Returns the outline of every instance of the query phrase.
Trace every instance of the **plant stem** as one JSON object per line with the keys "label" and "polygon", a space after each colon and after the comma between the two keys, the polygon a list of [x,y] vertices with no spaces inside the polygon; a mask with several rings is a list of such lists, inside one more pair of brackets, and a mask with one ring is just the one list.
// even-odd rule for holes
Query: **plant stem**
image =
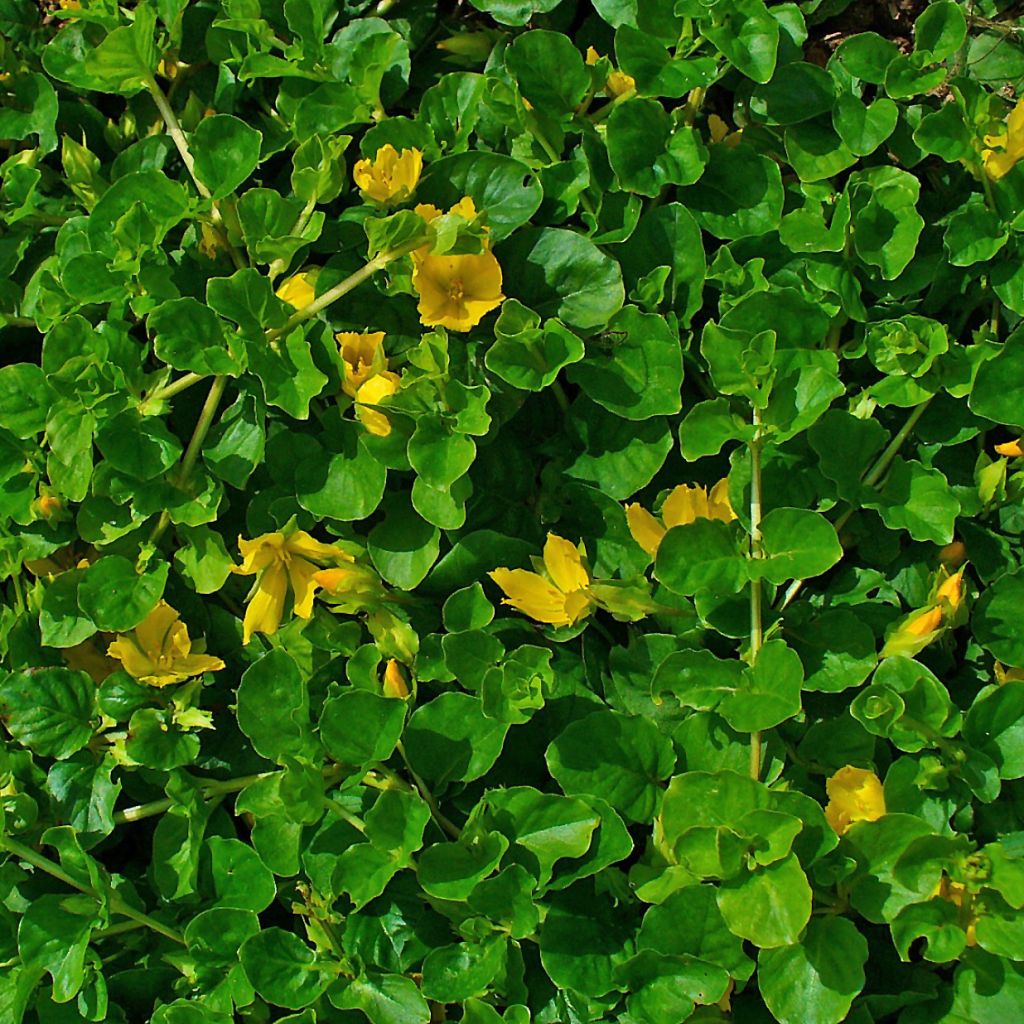
{"label": "plant stem", "polygon": [[154,78],[150,75],[146,82],[147,88],[158,110],[186,168],[198,191],[203,198],[211,200],[214,225],[222,236],[225,247],[237,269],[243,269],[248,263],[229,239],[217,202],[212,199],[212,194],[196,173],[194,159],[190,151],[184,133],[168,100]]}
{"label": "plant stem", "polygon": [[[211,426],[228,380],[227,376],[218,376],[214,379],[186,451],[177,478],[177,485],[181,488],[185,487],[197,460],[203,443]],[[170,524],[170,514],[165,510],[162,514],[150,537],[150,543],[155,544],[160,538]]]}
{"label": "plant stem", "polygon": [[[174,805],[174,801],[168,798],[157,800],[127,808],[114,814],[115,824],[129,823],[162,814]],[[212,780],[200,786],[208,797],[220,796],[240,791],[255,782],[267,777],[272,773],[266,772],[225,780]]]}
{"label": "plant stem", "polygon": [[202,380],[206,379],[206,375],[189,372],[171,383],[155,390],[144,400],[143,405],[168,399],[186,390]]}
{"label": "plant stem", "polygon": [[421,796],[427,804],[432,816],[441,829],[452,838],[457,840],[461,834],[461,830],[440,811],[438,804],[427,784],[413,769],[405,751],[403,744],[399,741],[397,749]]}
{"label": "plant stem", "polygon": [[[101,894],[90,886],[82,884],[46,857],[29,847],[7,836],[0,836],[0,849],[5,849],[13,855],[75,889],[98,900],[102,899]],[[180,933],[130,906],[118,893],[110,891],[107,895],[111,911],[125,917],[162,935],[182,945],[186,945]]]}
{"label": "plant stem", "polygon": [[[763,555],[761,530],[762,510],[761,442],[761,410],[754,404],[753,415],[754,436],[749,443],[751,463],[750,522],[750,559],[761,559]],[[760,577],[750,581],[750,635],[749,658],[751,665],[755,663],[763,642],[762,601],[763,595]],[[758,730],[751,733],[750,758],[750,775],[756,782],[760,776],[762,753],[762,733]]]}
{"label": "plant stem", "polygon": [[31,328],[35,328],[37,323],[31,318],[4,314],[0,316],[0,326]]}
{"label": "plant stem", "polygon": [[379,254],[368,262],[361,268],[306,306],[296,311],[289,319],[283,327],[270,330],[266,333],[266,339],[269,343],[288,333],[301,323],[309,319],[371,277],[375,273],[396,259],[411,252],[424,244],[425,240],[420,238]]}

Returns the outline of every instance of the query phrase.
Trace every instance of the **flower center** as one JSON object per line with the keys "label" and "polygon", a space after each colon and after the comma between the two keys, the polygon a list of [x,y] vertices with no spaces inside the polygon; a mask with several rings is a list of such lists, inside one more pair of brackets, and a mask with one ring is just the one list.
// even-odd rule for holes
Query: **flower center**
{"label": "flower center", "polygon": [[451,299],[455,302],[459,302],[463,299],[464,293],[464,288],[461,279],[457,278],[450,282],[448,289],[448,293]]}

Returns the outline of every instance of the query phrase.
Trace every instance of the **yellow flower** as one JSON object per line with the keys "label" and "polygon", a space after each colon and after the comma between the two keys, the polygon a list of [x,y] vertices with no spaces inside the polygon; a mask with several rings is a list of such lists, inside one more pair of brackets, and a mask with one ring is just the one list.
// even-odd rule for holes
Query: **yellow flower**
{"label": "yellow flower", "polygon": [[725,121],[717,115],[712,113],[708,117],[708,126],[711,142],[715,144],[724,142],[729,147],[735,146],[742,139],[742,128],[732,132]]}
{"label": "yellow flower", "polygon": [[884,794],[882,784],[878,777],[871,771],[848,765],[839,770],[826,781],[826,789],[829,799],[825,812],[826,819],[837,834],[843,835],[855,821],[875,821],[886,813]]}
{"label": "yellow flower", "polygon": [[391,424],[386,414],[369,406],[378,404],[381,400],[394,394],[399,390],[400,380],[399,375],[385,371],[366,380],[358,389],[355,395],[356,415],[367,431],[376,436],[387,437],[391,432]]}
{"label": "yellow flower", "polygon": [[276,532],[265,534],[251,540],[240,538],[238,542],[244,563],[233,571],[243,575],[259,574],[250,595],[243,623],[243,642],[247,644],[255,631],[269,635],[275,633],[280,625],[289,584],[293,592],[294,614],[309,619],[317,583],[314,578],[321,568],[320,563],[352,558],[338,547],[317,541],[304,531],[296,530],[288,533]]}
{"label": "yellow flower", "polygon": [[396,659],[392,658],[387,661],[384,674],[382,688],[383,697],[402,699],[409,697],[410,693],[401,665]]}
{"label": "yellow flower", "polygon": [[728,522],[737,519],[728,498],[728,481],[725,477],[711,488],[710,494],[703,486],[680,485],[674,488],[666,498],[661,508],[661,521],[634,502],[626,507],[627,522],[634,539],[652,558],[656,557],[659,546],[667,530],[673,527],[689,524],[700,518],[713,519]]}
{"label": "yellow flower", "polygon": [[275,293],[278,298],[297,309],[303,309],[315,300],[315,283],[317,274],[312,271],[306,271],[295,275],[285,280],[278,288]]}
{"label": "yellow flower", "polygon": [[1022,98],[1006,118],[1006,128],[1002,133],[984,136],[984,142],[987,147],[982,154],[984,168],[989,177],[997,180],[1005,176],[1024,155],[1024,98]]}
{"label": "yellow flower", "polygon": [[134,678],[149,685],[160,687],[180,682],[208,671],[217,671],[225,667],[223,660],[200,652],[192,653],[192,644],[185,623],[180,620],[180,614],[162,599],[145,619],[128,635],[121,635],[108,646],[108,655],[121,662],[125,671]]}
{"label": "yellow flower", "polygon": [[936,590],[935,598],[936,602],[947,605],[949,614],[955,613],[961,604],[963,597],[963,588],[962,584],[964,569],[962,568],[957,572],[948,576]]}
{"label": "yellow flower", "polygon": [[1004,685],[1008,682],[1015,681],[1024,681],[1024,668],[1008,668],[997,661],[994,663],[994,673],[996,680],[999,685]]}
{"label": "yellow flower", "polygon": [[582,561],[583,549],[554,534],[549,532],[543,554],[543,574],[520,569],[498,568],[488,574],[507,596],[501,602],[514,607],[540,622],[561,626],[573,625],[588,615],[596,603],[589,590],[590,576]]}
{"label": "yellow flower", "polygon": [[343,392],[354,398],[360,386],[372,376],[387,369],[387,361],[382,348],[385,332],[341,332],[336,334],[335,338],[339,345],[344,369]]}
{"label": "yellow flower", "polygon": [[[485,243],[483,252],[478,254],[434,255],[426,245],[413,252],[413,284],[419,296],[418,309],[424,326],[442,326],[454,331],[465,332],[478,324],[484,316],[503,302],[501,266]],[[465,197],[447,211],[471,221],[478,215],[472,197]],[[442,214],[438,208],[428,204],[420,204],[414,210],[427,224]]]}
{"label": "yellow flower", "polygon": [[1003,443],[995,446],[995,451],[1000,455],[1007,457],[1024,457],[1024,448],[1022,444],[1023,439],[1016,439],[1018,440]]}
{"label": "yellow flower", "polygon": [[[604,84],[604,90],[610,97],[615,98],[635,91],[636,85],[633,77],[619,70],[613,70],[609,74]],[[594,66],[602,57],[593,46],[588,46],[585,59],[587,65]]]}
{"label": "yellow flower", "polygon": [[976,930],[978,916],[973,909],[973,897],[964,884],[950,879],[943,873],[939,882],[931,894],[931,898],[940,898],[948,901],[960,910],[960,918],[966,934],[966,946],[972,947],[977,945]]}
{"label": "yellow flower", "polygon": [[392,144],[386,144],[377,151],[373,160],[365,159],[358,161],[353,170],[353,176],[356,184],[365,198],[383,205],[401,202],[409,198],[416,188],[422,169],[422,153],[416,148],[404,149],[399,153]]}
{"label": "yellow flower", "polygon": [[216,258],[219,251],[226,248],[223,236],[210,224],[203,222],[200,226],[200,237],[198,245],[199,252],[207,258],[212,260]]}
{"label": "yellow flower", "polygon": [[386,594],[378,576],[369,568],[356,562],[354,557],[346,553],[342,565],[318,571],[313,577],[315,586],[321,588],[320,596],[343,612],[352,614],[364,610],[385,598]]}

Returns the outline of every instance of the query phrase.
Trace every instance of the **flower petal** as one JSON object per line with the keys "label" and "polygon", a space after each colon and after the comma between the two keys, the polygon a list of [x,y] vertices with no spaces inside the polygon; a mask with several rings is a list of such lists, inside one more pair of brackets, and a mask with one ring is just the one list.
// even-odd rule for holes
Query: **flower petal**
{"label": "flower petal", "polygon": [[269,636],[275,633],[280,625],[288,586],[288,575],[283,563],[277,563],[264,570],[258,580],[248,604],[243,621],[243,644],[248,644],[254,632],[259,632]]}
{"label": "flower petal", "polygon": [[544,564],[548,575],[557,588],[564,593],[585,589],[590,583],[589,574],[583,565],[580,550],[569,541],[549,532],[544,549]]}
{"label": "flower petal", "polygon": [[564,594],[542,577],[526,570],[499,568],[488,574],[507,596],[502,602],[512,606],[540,622],[561,626],[570,625],[572,621],[566,610],[566,599]]}
{"label": "flower petal", "polygon": [[632,503],[626,507],[626,516],[629,529],[634,539],[640,547],[644,549],[652,559],[656,557],[658,549],[666,531],[660,522],[649,512],[636,503]]}

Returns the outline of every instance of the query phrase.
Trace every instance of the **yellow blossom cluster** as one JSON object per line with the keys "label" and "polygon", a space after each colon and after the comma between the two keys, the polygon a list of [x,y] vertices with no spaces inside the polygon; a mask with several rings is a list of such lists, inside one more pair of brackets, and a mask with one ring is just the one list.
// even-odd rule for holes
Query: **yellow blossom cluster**
{"label": "yellow blossom cluster", "polygon": [[354,180],[364,198],[383,206],[398,204],[410,198],[415,190],[422,172],[423,163],[421,150],[413,148],[397,151],[392,144],[386,144],[377,151],[373,159],[365,159],[358,161],[353,169]]}
{"label": "yellow blossom cluster", "polygon": [[400,377],[388,369],[388,363],[383,347],[385,332],[341,332],[334,335],[339,347],[344,375],[342,385],[343,391],[355,400],[357,417],[368,432],[377,436],[388,436],[391,432],[391,423],[385,413],[372,407],[385,398],[396,393],[400,385]]}

